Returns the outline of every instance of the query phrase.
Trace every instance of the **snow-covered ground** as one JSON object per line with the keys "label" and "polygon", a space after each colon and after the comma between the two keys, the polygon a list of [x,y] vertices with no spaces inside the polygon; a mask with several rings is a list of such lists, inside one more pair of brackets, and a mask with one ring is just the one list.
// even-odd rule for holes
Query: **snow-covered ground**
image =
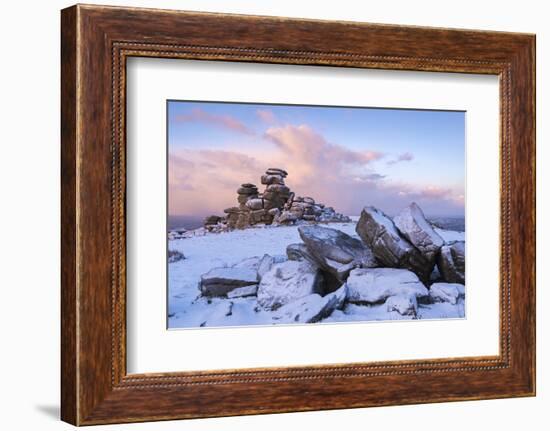
{"label": "snow-covered ground", "polygon": [[[234,298],[208,298],[200,296],[198,285],[201,276],[214,268],[231,266],[247,258],[268,254],[277,258],[286,259],[286,248],[289,244],[302,242],[298,232],[298,226],[280,226],[247,229],[218,233],[212,233],[169,241],[169,249],[181,252],[185,255],[185,259],[169,264],[169,299],[168,303],[169,328],[185,328],[207,326],[269,325],[281,322],[273,319],[275,312],[266,311],[258,307],[256,297]],[[403,316],[396,312],[387,312],[384,304],[368,306],[348,304],[343,310],[336,310],[321,322],[336,322],[410,319],[412,316]],[[455,306],[449,303],[419,304],[417,319],[459,318],[464,317],[464,302],[461,298]],[[358,238],[355,232],[356,221],[349,223],[332,223],[328,226]],[[447,240],[454,240],[464,233],[437,230]]]}
{"label": "snow-covered ground", "polygon": [[440,235],[442,239],[446,242],[461,241],[465,241],[465,232],[459,232],[441,229],[439,228],[434,228],[435,232]]}

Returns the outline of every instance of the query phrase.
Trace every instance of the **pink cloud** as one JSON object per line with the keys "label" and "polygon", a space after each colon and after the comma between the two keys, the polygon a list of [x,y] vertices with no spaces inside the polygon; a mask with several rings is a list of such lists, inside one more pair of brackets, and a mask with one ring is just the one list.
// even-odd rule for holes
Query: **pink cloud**
{"label": "pink cloud", "polygon": [[192,110],[190,114],[180,114],[175,117],[175,121],[179,123],[199,122],[211,124],[240,133],[249,135],[253,135],[256,133],[243,123],[237,119],[229,115],[219,115],[211,114],[199,108],[196,108]]}
{"label": "pink cloud", "polygon": [[240,152],[217,150],[191,150],[187,149],[169,153],[169,213],[194,215],[221,214],[225,208],[236,205],[236,191],[240,184],[247,182],[257,182],[259,176],[267,167],[254,158]]}
{"label": "pink cloud", "polygon": [[257,109],[256,113],[259,119],[264,122],[270,124],[276,123],[277,119],[275,115],[272,111],[263,109]]}
{"label": "pink cloud", "polygon": [[441,199],[446,198],[450,196],[452,191],[449,189],[442,188],[437,186],[427,186],[419,192],[419,196],[429,199]]}
{"label": "pink cloud", "polygon": [[[413,201],[417,202],[428,215],[460,214],[464,207],[464,190],[434,185],[416,186],[412,184],[397,183],[374,170],[375,163],[385,156],[381,153],[369,150],[357,151],[329,142],[317,131],[306,125],[286,125],[267,128],[263,141],[258,142],[257,148],[248,149],[246,153],[238,151],[184,149],[170,154],[170,189],[169,194],[170,214],[187,214],[192,215],[223,214],[223,209],[236,205],[236,190],[240,184],[247,182],[257,184],[261,191],[260,177],[268,167],[283,167],[289,174],[285,181],[288,186],[299,195],[312,197],[321,202],[349,215],[358,215],[365,205],[377,206],[389,214],[395,214]],[[401,154],[403,159],[412,159],[412,154]]]}
{"label": "pink cloud", "polygon": [[275,145],[279,152],[280,163],[284,163],[288,170],[298,183],[317,181],[321,178],[328,179],[347,175],[348,166],[363,167],[383,157],[382,153],[367,150],[361,151],[350,150],[340,145],[329,143],[325,138],[307,125],[294,126],[290,124],[282,127],[271,127],[266,131],[264,136]]}

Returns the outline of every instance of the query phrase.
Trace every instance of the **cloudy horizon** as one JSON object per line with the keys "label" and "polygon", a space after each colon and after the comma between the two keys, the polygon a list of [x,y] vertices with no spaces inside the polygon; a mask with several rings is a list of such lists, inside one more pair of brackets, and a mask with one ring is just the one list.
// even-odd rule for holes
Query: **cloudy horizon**
{"label": "cloudy horizon", "polygon": [[465,171],[465,112],[392,109],[202,102],[168,101],[168,149],[169,215],[205,216],[211,214],[223,214],[223,209],[236,204],[236,191],[240,184],[248,182],[260,185],[260,176],[270,167],[284,168],[289,174],[285,182],[297,195],[309,196],[347,215],[358,215],[364,206],[373,205],[390,214],[395,214],[412,201],[418,203],[427,215],[464,217]]}

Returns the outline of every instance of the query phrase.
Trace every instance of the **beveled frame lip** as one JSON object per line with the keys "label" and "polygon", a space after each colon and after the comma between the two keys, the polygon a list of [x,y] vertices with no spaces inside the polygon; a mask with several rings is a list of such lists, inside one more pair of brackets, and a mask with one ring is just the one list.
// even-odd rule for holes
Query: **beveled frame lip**
{"label": "beveled frame lip", "polygon": [[[62,10],[62,305],[62,419],[76,425],[296,411],[535,395],[535,35],[268,17],[81,5]],[[126,375],[125,358],[125,143],[125,65],[127,56],[138,56],[410,70],[495,74],[500,76],[501,132],[501,296],[500,354],[496,356],[254,369]]]}

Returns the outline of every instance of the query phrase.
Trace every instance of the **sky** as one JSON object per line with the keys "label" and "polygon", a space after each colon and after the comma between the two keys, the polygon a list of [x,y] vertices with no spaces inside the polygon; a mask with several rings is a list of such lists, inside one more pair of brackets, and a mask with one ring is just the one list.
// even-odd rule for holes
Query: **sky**
{"label": "sky", "polygon": [[299,196],[309,196],[347,215],[359,215],[363,206],[374,205],[390,215],[395,215],[414,200],[428,216],[464,216],[465,172],[465,112],[317,106],[168,101],[168,185],[169,215],[205,216],[212,214],[223,215],[223,209],[236,205],[236,191],[241,183],[255,183],[261,191],[260,177],[269,167],[284,168],[289,174],[284,183]]}

